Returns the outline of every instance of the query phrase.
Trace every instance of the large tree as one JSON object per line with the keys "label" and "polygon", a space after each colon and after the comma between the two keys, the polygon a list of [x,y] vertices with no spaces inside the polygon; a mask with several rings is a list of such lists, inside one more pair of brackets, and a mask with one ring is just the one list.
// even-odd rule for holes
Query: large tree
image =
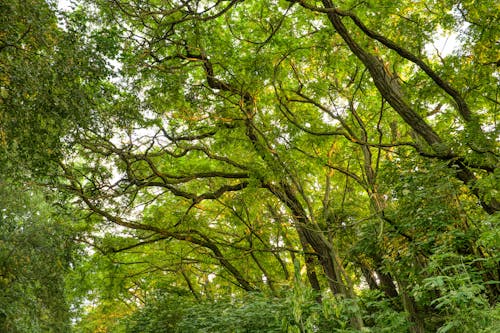
{"label": "large tree", "polygon": [[[105,255],[128,296],[139,298],[159,281],[177,288],[180,284],[196,298],[212,297],[216,294],[259,290],[278,295],[282,287],[293,282],[294,261],[301,260],[310,287],[319,292],[327,290],[358,308],[363,306],[358,290],[365,287],[380,291],[393,307],[406,312],[413,333],[475,324],[455,321],[471,306],[484,310],[497,303],[500,292],[495,237],[498,227],[498,104],[498,15],[494,2],[438,1],[366,2],[296,1],[195,1],[177,2],[108,0],[86,2],[99,18],[92,27],[101,44],[113,50],[121,66],[117,85],[138,100],[126,99],[127,107],[136,107],[137,119],[78,132],[71,157],[58,163],[59,188],[74,194],[82,207],[111,228],[91,235],[85,240]],[[458,41],[453,51],[445,54],[431,48],[439,35],[452,36]],[[351,311],[350,325],[357,330],[370,325],[359,311]],[[122,110],[125,94],[103,102],[106,110]]]}

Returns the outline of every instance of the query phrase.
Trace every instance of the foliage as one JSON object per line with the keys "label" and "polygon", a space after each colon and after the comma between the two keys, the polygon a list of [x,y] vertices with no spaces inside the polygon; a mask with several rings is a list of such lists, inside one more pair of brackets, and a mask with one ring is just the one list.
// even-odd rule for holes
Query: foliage
{"label": "foliage", "polygon": [[[81,249],[77,263],[67,278],[77,331],[322,331],[351,332],[408,331],[412,333],[492,330],[497,323],[500,288],[498,245],[500,198],[498,135],[498,62],[496,50],[499,10],[493,1],[360,1],[167,1],[81,0],[71,12],[55,14],[52,3],[34,1],[1,3],[0,64],[0,125],[1,171],[5,178],[33,178],[58,191],[57,203],[83,221],[75,224]],[[440,36],[456,40],[454,50],[446,51],[436,44]],[[15,235],[37,238],[24,229]]]}
{"label": "foliage", "polygon": [[90,23],[84,16],[76,12],[66,16],[58,15],[54,8],[56,4],[51,1],[36,0],[24,1],[15,0],[0,3],[0,149],[2,153],[0,162],[5,173],[17,177],[26,177],[51,174],[49,162],[63,158],[61,149],[70,147],[76,132],[85,127],[91,127],[102,123],[111,117],[115,112],[103,116],[104,100],[117,93],[117,89],[104,81],[111,76],[106,56],[111,55],[107,47],[105,53],[95,44],[100,41],[89,40],[86,25]]}
{"label": "foliage", "polygon": [[46,203],[43,192],[16,186],[8,186],[3,182],[0,186],[0,205],[1,209],[0,218],[1,227],[0,238],[0,327],[3,332],[65,332],[69,330],[69,305],[66,300],[65,283],[65,276],[72,258],[73,247],[70,230],[63,220],[63,216],[57,215],[52,207]]}
{"label": "foliage", "polygon": [[[148,300],[145,306],[127,318],[127,328],[125,332],[267,332],[355,332],[349,329],[350,311],[354,311],[348,300],[335,299],[331,294],[324,294],[322,304],[317,303],[317,296],[307,285],[276,298],[261,294],[249,294],[244,297],[199,301],[185,295],[179,295],[166,293],[160,294]],[[402,332],[409,326],[404,314],[393,310],[380,294],[367,292],[363,299],[363,309],[357,308],[357,311],[363,311],[366,315],[365,320],[369,322],[373,321],[372,332]]]}

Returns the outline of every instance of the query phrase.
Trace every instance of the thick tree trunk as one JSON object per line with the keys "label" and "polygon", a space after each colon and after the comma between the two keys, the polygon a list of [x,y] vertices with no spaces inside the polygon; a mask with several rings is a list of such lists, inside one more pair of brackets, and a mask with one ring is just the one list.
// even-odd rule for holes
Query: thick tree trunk
{"label": "thick tree trunk", "polygon": [[[295,195],[293,189],[290,184],[283,181],[278,185],[268,183],[263,185],[285,204],[290,210],[296,221],[296,228],[300,238],[312,247],[313,250],[318,254],[320,263],[328,280],[331,289],[333,293],[355,300],[356,296],[354,292],[352,282],[342,266],[339,259],[334,251],[333,246],[323,235],[316,225],[310,222],[306,212],[298,199]],[[361,315],[358,313],[351,318],[351,322],[354,328],[361,329],[364,325]]]}
{"label": "thick tree trunk", "polygon": [[[446,153],[442,148],[442,140],[434,131],[408,104],[405,100],[398,81],[385,67],[382,61],[366,51],[354,41],[344,25],[339,15],[332,11],[327,14],[329,20],[335,29],[344,40],[350,49],[363,63],[371,74],[374,83],[382,95],[400,116],[435,150],[443,150],[439,153]],[[335,8],[330,0],[323,0],[323,5],[327,8]]]}
{"label": "thick tree trunk", "polygon": [[312,250],[310,246],[301,231],[297,230],[302,248],[304,253],[305,264],[307,277],[312,289],[318,292],[321,292],[321,287],[316,273],[315,264],[315,255],[311,254]]}
{"label": "thick tree trunk", "polygon": [[388,298],[395,298],[399,296],[399,294],[392,278],[389,274],[384,273],[377,269],[376,273],[379,279],[379,284],[380,288]]}
{"label": "thick tree trunk", "polygon": [[[484,210],[489,214],[493,214],[500,210],[500,204],[494,200],[489,203],[484,201],[475,184],[476,176],[469,170],[467,166],[452,154],[451,149],[440,137],[434,130],[410,105],[405,98],[397,77],[389,70],[381,60],[361,47],[353,38],[343,23],[339,14],[332,10],[327,13],[328,18],[333,27],[346,43],[349,48],[353,53],[365,66],[368,70],[376,87],[382,96],[408,125],[421,137],[426,141],[435,153],[436,156],[442,159],[453,161],[450,166],[455,165],[459,167],[457,174],[457,178],[464,182],[479,199]],[[460,109],[464,112],[465,120],[472,121],[467,107],[461,98],[457,102]],[[331,0],[322,0],[323,6],[328,9],[336,9]]]}

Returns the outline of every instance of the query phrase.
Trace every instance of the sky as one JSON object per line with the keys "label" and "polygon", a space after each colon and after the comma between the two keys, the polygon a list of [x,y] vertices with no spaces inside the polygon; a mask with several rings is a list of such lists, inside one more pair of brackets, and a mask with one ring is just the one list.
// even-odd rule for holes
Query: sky
{"label": "sky", "polygon": [[61,10],[68,10],[72,9],[71,0],[59,0],[57,1],[58,5],[58,8]]}

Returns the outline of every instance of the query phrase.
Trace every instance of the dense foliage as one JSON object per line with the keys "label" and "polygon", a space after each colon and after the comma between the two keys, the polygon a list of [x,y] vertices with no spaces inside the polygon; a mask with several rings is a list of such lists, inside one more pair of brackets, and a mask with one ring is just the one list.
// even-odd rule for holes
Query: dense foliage
{"label": "dense foliage", "polygon": [[0,299],[0,331],[5,332],[66,332],[69,328],[69,305],[66,300],[65,289],[65,274],[72,259],[73,245],[69,236],[70,232],[62,221],[63,217],[56,214],[45,201],[44,195],[25,188],[13,187],[6,187],[6,184],[0,184],[0,206],[3,207],[0,213],[1,232],[0,237]]}
{"label": "dense foliage", "polygon": [[[54,4],[33,0],[2,4],[0,42],[0,147],[4,152],[2,172],[5,184],[23,181],[24,189],[40,185],[58,194],[44,197],[43,212],[60,212],[61,232],[44,238],[53,250],[63,236],[80,255],[62,262],[54,278],[66,283],[54,285],[72,307],[73,322],[57,329],[90,332],[494,332],[500,322],[500,242],[500,160],[498,128],[500,73],[499,68],[500,10],[494,1],[429,0],[425,1],[226,1],[76,0],[73,9],[55,14]],[[51,233],[52,223],[21,214],[18,200],[0,201],[24,226],[14,235],[2,230],[3,261],[7,271],[16,271],[7,259],[17,236],[38,244],[36,234]],[[36,309],[51,309],[41,302],[30,314],[21,303],[9,309],[0,299],[0,324],[12,331],[14,314],[37,323],[56,314],[36,313]],[[19,258],[56,263],[62,252],[32,252],[27,244],[20,247]],[[29,278],[10,285],[10,291],[26,289],[29,298],[48,291]],[[69,305],[56,310],[62,321],[70,317]],[[42,209],[28,205],[27,213]],[[454,44],[445,49],[442,39]]]}

